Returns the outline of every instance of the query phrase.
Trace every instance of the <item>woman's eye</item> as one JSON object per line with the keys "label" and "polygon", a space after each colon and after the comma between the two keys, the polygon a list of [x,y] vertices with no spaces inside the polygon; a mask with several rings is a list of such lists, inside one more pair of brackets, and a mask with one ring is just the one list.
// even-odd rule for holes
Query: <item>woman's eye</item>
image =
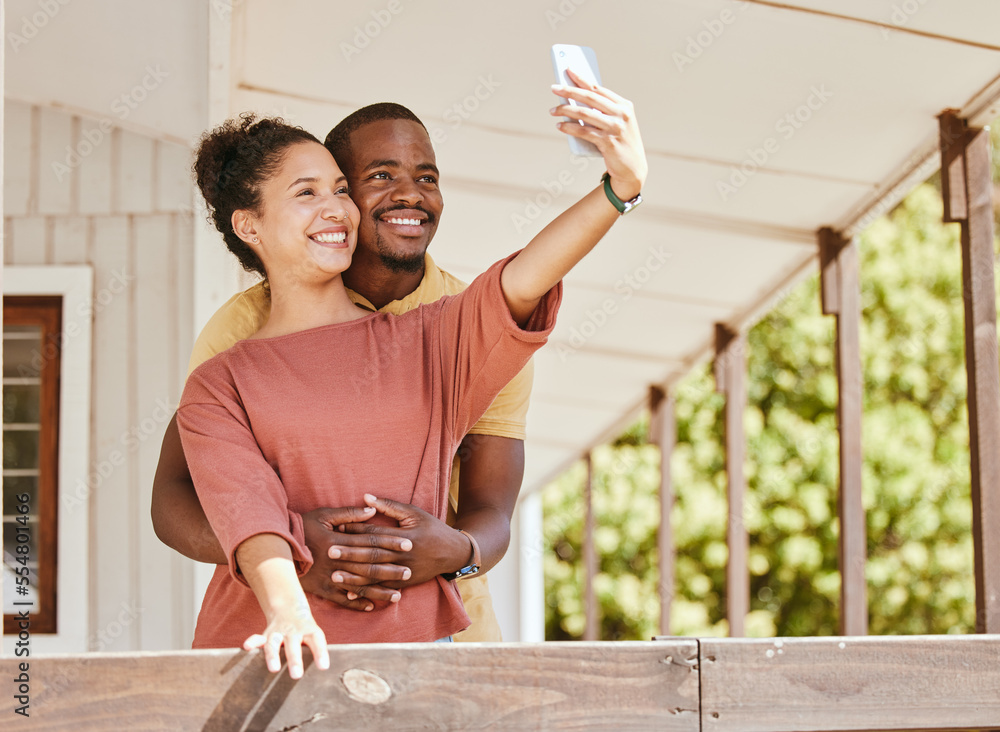
{"label": "woman's eye", "polygon": [[309,195],[313,195],[313,190],[311,189],[304,189],[300,191],[299,191],[297,195],[298,196]]}
{"label": "woman's eye", "polygon": [[339,194],[349,195],[349,191],[347,187],[346,186],[342,186],[342,187],[337,188],[335,192],[336,194],[341,195]]}

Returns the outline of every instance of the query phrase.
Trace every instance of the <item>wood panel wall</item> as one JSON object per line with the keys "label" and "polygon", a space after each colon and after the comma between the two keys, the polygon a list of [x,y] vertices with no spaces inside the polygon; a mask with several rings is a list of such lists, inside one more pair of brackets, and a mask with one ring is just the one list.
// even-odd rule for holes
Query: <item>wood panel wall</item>
{"label": "wood panel wall", "polygon": [[155,539],[149,513],[150,491],[163,430],[178,401],[192,342],[193,241],[191,149],[117,128],[110,119],[90,119],[7,100],[4,117],[4,201],[5,265],[89,264],[94,270],[91,443],[91,473],[62,488],[78,498],[88,497],[90,516],[89,597],[59,598],[90,609],[90,649],[112,651],[189,648],[192,631],[191,565]]}

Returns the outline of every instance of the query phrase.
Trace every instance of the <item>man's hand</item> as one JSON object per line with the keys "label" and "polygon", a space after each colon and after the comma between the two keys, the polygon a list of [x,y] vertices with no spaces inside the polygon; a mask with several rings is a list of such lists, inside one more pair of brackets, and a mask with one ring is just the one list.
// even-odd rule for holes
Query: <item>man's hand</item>
{"label": "man's hand", "polygon": [[[410,553],[400,552],[381,555],[392,561],[409,568],[412,575],[408,578],[382,582],[383,587],[398,588],[423,583],[445,572],[454,572],[466,565],[471,555],[471,546],[468,538],[442,521],[415,506],[366,494],[364,499],[369,506],[399,523],[398,528],[362,523],[350,523],[343,526],[343,531],[349,534],[366,537],[366,542],[381,542],[388,537],[412,541],[411,546],[421,549]],[[342,559],[367,561],[355,542],[355,546],[335,544],[331,549],[338,550]]]}
{"label": "man's hand", "polygon": [[308,572],[299,579],[305,591],[350,609],[368,611],[375,609],[377,602],[398,602],[401,596],[400,590],[382,586],[380,582],[403,581],[410,577],[411,569],[394,562],[412,548],[410,540],[399,536],[384,534],[343,533],[344,525],[361,526],[376,514],[374,506],[317,509],[302,515],[306,544],[313,556],[314,563]]}

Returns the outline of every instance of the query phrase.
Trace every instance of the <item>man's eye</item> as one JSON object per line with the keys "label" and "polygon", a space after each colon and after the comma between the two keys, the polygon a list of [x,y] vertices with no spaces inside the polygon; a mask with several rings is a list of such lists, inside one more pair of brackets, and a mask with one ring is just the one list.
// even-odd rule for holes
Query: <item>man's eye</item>
{"label": "man's eye", "polygon": [[427,183],[436,184],[437,182],[436,177],[428,175],[426,176],[422,176],[419,180]]}
{"label": "man's eye", "polygon": [[376,173],[372,177],[373,179],[388,180],[390,175],[385,171]]}

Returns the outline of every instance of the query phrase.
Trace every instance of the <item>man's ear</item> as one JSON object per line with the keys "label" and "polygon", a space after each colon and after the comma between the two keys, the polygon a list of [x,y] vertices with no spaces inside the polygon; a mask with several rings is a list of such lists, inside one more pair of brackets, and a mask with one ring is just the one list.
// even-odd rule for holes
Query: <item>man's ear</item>
{"label": "man's ear", "polygon": [[249,211],[244,209],[234,210],[231,219],[233,230],[236,235],[253,249],[257,252],[259,245],[259,236],[257,230],[255,216]]}

